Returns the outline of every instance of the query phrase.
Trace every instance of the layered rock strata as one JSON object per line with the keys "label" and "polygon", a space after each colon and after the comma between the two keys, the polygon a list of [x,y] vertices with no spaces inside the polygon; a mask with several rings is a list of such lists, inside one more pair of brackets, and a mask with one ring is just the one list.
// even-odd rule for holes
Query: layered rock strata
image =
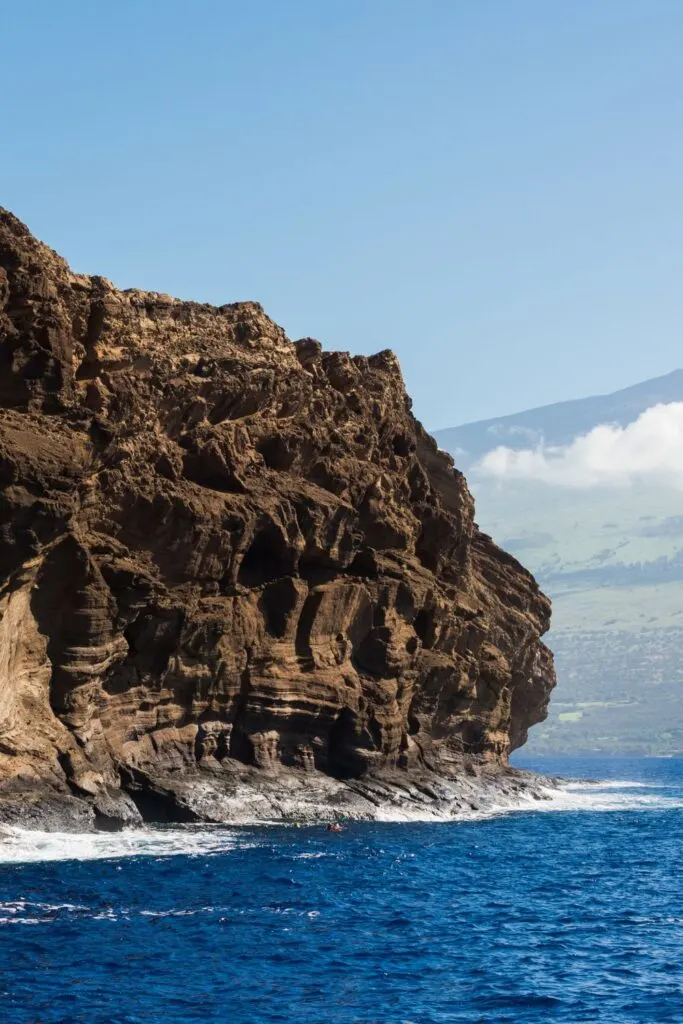
{"label": "layered rock strata", "polygon": [[0,819],[57,825],[156,820],[223,819],[236,792],[265,793],[276,816],[279,791],[322,794],[316,813],[385,792],[426,801],[436,780],[496,776],[534,723],[543,720],[554,679],[551,654],[539,639],[549,625],[550,606],[531,575],[478,530],[466,481],[413,416],[397,361],[389,350],[367,357],[324,351],[313,338],[291,343],[255,302],[212,307],[136,290],[119,291],[103,278],[78,275],[9,213],[0,210]]}

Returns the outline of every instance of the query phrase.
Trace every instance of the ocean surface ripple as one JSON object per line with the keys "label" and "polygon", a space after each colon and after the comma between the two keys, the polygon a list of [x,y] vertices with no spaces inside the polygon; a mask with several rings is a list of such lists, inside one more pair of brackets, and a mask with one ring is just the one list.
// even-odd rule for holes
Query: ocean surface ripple
{"label": "ocean surface ripple", "polygon": [[145,1022],[223,1024],[352,1024],[530,1024],[534,1022],[680,1024],[683,1020],[682,759],[519,761],[526,767],[574,779],[546,803],[502,809],[499,815],[445,823],[351,823],[342,834],[328,833],[321,827],[181,827],[89,836],[43,835],[10,830],[0,840],[0,1018],[4,1024],[141,1024]]}

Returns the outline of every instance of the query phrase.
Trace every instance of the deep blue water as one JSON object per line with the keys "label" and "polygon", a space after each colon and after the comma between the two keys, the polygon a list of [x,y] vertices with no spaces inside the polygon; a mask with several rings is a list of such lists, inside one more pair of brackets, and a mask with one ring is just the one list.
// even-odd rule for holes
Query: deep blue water
{"label": "deep blue water", "polygon": [[0,854],[0,1020],[3,1024],[139,1022],[260,1024],[268,1022],[395,1024],[581,1022],[662,1024],[683,1021],[683,760],[601,760],[523,761],[519,763],[580,778],[612,779],[607,788],[574,788],[556,802],[557,809],[520,812],[482,820],[434,824],[356,824],[337,836],[319,828],[181,829],[132,837],[18,839]]}

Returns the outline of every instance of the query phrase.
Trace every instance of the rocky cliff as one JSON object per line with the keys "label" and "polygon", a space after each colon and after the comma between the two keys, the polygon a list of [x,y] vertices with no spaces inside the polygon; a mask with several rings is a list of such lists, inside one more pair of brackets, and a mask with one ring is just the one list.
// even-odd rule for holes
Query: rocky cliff
{"label": "rocky cliff", "polygon": [[212,307],[136,290],[119,291],[103,278],[77,275],[9,213],[0,210],[0,819],[31,823],[224,818],[239,799],[266,800],[271,813],[288,813],[283,794],[304,803],[312,791],[330,808],[407,792],[429,801],[441,780],[490,775],[544,715],[554,679],[551,655],[539,639],[549,624],[550,605],[529,573],[476,528],[467,482],[412,416],[397,361],[389,350],[367,358],[324,352],[312,338],[291,343],[255,302]]}

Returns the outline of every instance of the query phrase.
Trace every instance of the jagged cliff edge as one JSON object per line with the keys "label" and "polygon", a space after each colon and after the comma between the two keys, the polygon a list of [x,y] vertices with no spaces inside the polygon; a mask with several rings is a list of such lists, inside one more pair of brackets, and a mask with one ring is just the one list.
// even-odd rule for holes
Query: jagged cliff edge
{"label": "jagged cliff edge", "polygon": [[291,343],[255,302],[212,307],[136,290],[119,291],[103,278],[77,275],[13,216],[0,209],[0,820],[54,827],[112,826],[137,820],[230,820],[249,806],[254,817],[324,816],[338,810],[370,817],[386,802],[431,807],[468,805],[489,784],[519,785],[505,768],[510,750],[524,742],[529,727],[544,718],[554,679],[551,654],[539,639],[549,626],[550,605],[529,573],[478,530],[466,481],[412,415],[397,361],[389,350],[368,358],[324,351],[312,338]]}

